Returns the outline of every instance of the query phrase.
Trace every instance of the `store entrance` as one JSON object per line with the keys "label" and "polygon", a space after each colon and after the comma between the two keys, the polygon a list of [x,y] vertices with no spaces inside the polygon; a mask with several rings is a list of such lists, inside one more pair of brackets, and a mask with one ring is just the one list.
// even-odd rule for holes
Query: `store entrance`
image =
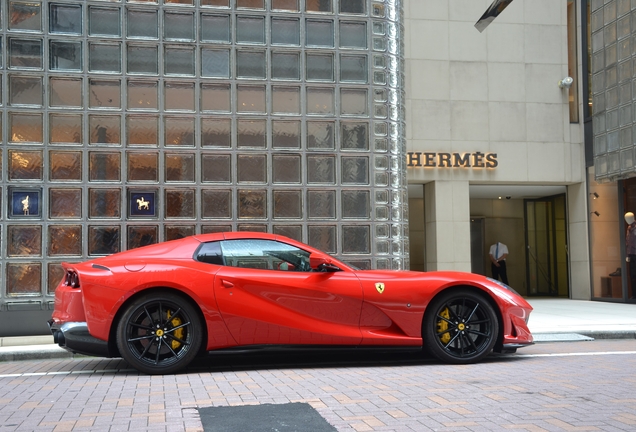
{"label": "store entrance", "polygon": [[566,223],[567,219],[566,210],[566,194],[561,194],[537,199],[524,199],[524,211],[526,246],[526,271],[528,296],[540,296],[567,297],[569,288],[568,273],[568,256]]}

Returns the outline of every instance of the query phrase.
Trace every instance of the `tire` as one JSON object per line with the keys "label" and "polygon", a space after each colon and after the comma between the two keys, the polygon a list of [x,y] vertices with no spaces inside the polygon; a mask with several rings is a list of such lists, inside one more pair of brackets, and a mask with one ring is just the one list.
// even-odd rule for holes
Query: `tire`
{"label": "tire", "polygon": [[123,358],[136,369],[147,374],[169,374],[185,368],[198,354],[202,346],[203,327],[200,317],[192,303],[181,296],[167,292],[151,292],[140,297],[127,306],[118,323],[116,332],[118,349]]}
{"label": "tire", "polygon": [[422,331],[424,349],[443,362],[454,364],[468,364],[476,362],[490,354],[497,340],[499,329],[497,315],[485,294],[481,294],[467,289],[452,289],[442,293],[432,301],[426,309]]}

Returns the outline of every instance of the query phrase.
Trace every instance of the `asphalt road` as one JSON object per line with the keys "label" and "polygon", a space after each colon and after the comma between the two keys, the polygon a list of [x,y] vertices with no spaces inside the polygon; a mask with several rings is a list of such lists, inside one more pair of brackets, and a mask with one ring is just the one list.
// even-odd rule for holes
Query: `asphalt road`
{"label": "asphalt road", "polygon": [[[509,356],[492,356],[480,364],[464,366],[445,365],[410,352],[261,352],[212,354],[181,374],[166,376],[141,376],[123,361],[88,358],[0,363],[0,431],[203,431],[198,409],[215,406],[241,406],[253,404],[281,404],[301,402],[310,405],[337,431],[636,431],[636,339],[535,344]],[[247,417],[240,431],[263,431],[262,425]]]}

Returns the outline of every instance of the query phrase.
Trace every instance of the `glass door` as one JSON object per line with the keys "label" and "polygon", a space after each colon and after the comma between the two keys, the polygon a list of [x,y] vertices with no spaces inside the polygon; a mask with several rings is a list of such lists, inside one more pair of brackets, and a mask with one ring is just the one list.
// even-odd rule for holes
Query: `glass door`
{"label": "glass door", "polygon": [[526,268],[528,292],[528,296],[560,296],[567,297],[569,293],[566,218],[566,205],[565,194],[524,201],[524,206],[526,229]]}

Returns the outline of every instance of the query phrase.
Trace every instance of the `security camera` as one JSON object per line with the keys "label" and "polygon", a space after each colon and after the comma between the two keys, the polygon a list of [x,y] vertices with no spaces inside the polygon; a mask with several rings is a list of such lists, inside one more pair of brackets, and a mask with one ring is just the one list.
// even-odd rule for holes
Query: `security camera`
{"label": "security camera", "polygon": [[572,86],[573,82],[574,81],[572,77],[567,76],[558,82],[558,86],[563,89],[568,89]]}
{"label": "security camera", "polygon": [[511,196],[506,196],[506,199],[509,200],[511,199]]}

